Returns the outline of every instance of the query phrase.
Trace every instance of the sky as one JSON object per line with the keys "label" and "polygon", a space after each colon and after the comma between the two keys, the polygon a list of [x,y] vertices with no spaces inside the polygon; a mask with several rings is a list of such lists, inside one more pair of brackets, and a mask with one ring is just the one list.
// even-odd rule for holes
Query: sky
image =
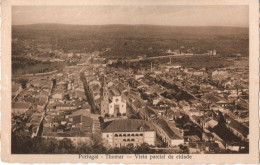
{"label": "sky", "polygon": [[95,25],[118,24],[144,24],[159,25],[182,26],[223,26],[244,27],[248,27],[249,19],[249,13],[248,6],[14,6],[12,9],[12,24],[15,25],[29,24],[46,23],[74,24],[87,25]]}

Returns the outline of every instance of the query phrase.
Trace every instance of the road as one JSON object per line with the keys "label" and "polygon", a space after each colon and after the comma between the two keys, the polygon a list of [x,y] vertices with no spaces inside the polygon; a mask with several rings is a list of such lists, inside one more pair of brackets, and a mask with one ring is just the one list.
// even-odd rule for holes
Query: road
{"label": "road", "polygon": [[94,101],[94,99],[91,93],[88,85],[86,79],[84,72],[80,72],[81,79],[83,83],[84,88],[86,97],[87,97],[88,103],[90,104],[91,108],[91,113],[96,114],[100,114],[100,113]]}
{"label": "road", "polygon": [[44,111],[41,118],[40,123],[36,132],[36,136],[40,137],[41,135],[42,137],[43,129],[43,125],[45,118],[46,114],[46,110],[47,106],[49,103],[50,98],[53,92],[54,86],[54,82],[52,85],[50,94],[49,94],[47,102],[44,107]]}
{"label": "road", "polygon": [[142,59],[134,59],[126,60],[126,62],[135,62],[144,60],[155,59],[163,58],[176,57],[185,57],[200,56],[210,56],[207,54],[198,54],[190,55],[178,54],[176,55],[169,55],[161,56],[149,57]]}

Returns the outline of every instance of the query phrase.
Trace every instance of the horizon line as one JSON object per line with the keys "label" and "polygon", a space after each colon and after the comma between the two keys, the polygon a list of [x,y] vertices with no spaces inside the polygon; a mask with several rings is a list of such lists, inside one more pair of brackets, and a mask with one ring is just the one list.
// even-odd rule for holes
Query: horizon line
{"label": "horizon line", "polygon": [[225,26],[221,25],[223,26],[215,25],[192,25],[194,26],[186,25],[172,25],[156,24],[77,24],[61,23],[33,23],[29,24],[13,24],[10,26],[23,26],[38,25],[45,24],[58,25],[62,25],[79,26],[104,26],[115,25],[119,25],[123,26],[121,25],[134,26],[161,26],[178,27],[226,27],[233,28],[231,27],[236,28],[249,28],[249,26],[231,26],[227,25]]}

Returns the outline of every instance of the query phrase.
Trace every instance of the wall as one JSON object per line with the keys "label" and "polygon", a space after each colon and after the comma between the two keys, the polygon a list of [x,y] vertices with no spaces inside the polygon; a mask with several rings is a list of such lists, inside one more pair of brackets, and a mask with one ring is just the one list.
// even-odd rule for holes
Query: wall
{"label": "wall", "polygon": [[144,142],[150,144],[148,145],[153,145],[154,147],[155,143],[156,135],[155,131],[150,131],[152,132],[144,132]]}

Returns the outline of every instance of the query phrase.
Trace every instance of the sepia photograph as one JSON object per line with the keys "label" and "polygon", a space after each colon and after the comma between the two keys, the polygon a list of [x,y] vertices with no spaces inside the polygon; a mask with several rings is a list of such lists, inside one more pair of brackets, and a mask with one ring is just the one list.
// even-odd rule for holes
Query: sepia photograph
{"label": "sepia photograph", "polygon": [[[10,110],[4,113],[9,113],[11,125],[7,132],[10,132],[10,155],[47,155],[63,154],[76,155],[76,159],[85,159],[94,160],[100,158],[111,160],[129,158],[147,160],[171,159],[192,159],[192,155],[249,155],[252,134],[251,111],[255,111],[255,118],[258,112],[257,105],[250,106],[251,96],[249,88],[250,78],[250,37],[250,9],[248,5],[142,5],[137,4],[131,5],[122,5],[118,4],[102,5],[16,5],[10,6],[10,55],[9,59],[11,64],[10,93],[6,94],[10,99]],[[254,129],[259,129],[257,124]]]}

